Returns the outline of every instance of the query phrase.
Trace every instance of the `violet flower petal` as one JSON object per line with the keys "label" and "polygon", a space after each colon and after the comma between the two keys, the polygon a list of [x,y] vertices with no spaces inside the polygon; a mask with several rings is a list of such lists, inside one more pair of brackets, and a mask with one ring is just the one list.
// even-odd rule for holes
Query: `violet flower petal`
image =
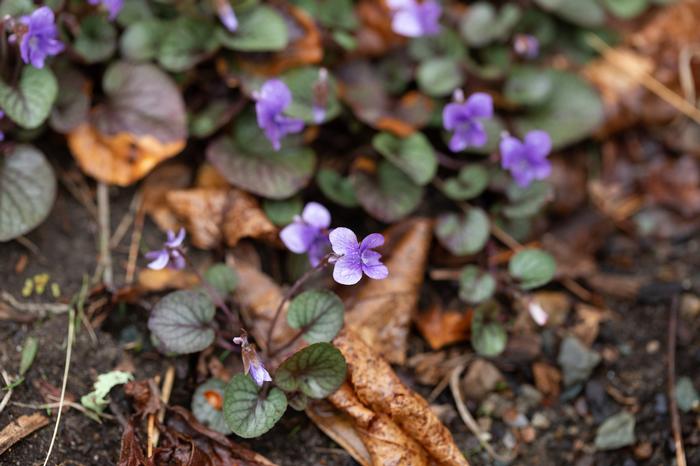
{"label": "violet flower petal", "polygon": [[357,283],[361,280],[363,271],[362,266],[357,255],[341,256],[335,263],[333,273],[333,277],[336,282],[343,285],[353,285]]}
{"label": "violet flower petal", "polygon": [[168,264],[170,257],[166,250],[159,250],[157,251],[153,251],[146,253],[145,257],[152,261],[146,266],[153,270],[160,270],[165,268]]}
{"label": "violet flower petal", "polygon": [[383,235],[379,233],[372,233],[363,239],[360,245],[360,251],[363,253],[369,250],[384,245],[385,239]]}
{"label": "violet flower petal", "polygon": [[307,203],[302,212],[301,217],[306,223],[320,229],[324,229],[329,227],[331,222],[331,216],[329,211],[321,204],[314,202]]}
{"label": "violet flower petal", "polygon": [[358,254],[359,250],[359,245],[357,237],[353,231],[345,227],[340,227],[332,230],[329,235],[329,239],[334,253],[338,255],[354,254]]}
{"label": "violet flower petal", "polygon": [[301,254],[307,252],[315,239],[317,234],[317,230],[302,222],[295,221],[282,229],[280,233],[280,238],[289,250],[297,254]]}

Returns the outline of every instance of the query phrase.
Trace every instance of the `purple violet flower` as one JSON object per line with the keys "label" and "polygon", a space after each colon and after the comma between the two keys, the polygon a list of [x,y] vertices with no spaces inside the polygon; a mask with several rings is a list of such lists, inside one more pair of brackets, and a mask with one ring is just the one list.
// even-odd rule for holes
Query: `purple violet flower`
{"label": "purple violet flower", "polygon": [[219,18],[222,23],[229,32],[235,32],[238,28],[238,21],[234,11],[229,1],[230,0],[219,0],[216,7]]}
{"label": "purple violet flower", "polygon": [[334,265],[333,278],[337,283],[345,285],[353,285],[359,282],[362,277],[363,273],[373,279],[385,279],[388,275],[388,268],[380,262],[381,254],[373,250],[384,243],[384,237],[378,233],[370,234],[359,243],[355,233],[348,228],[340,227],[332,230],[329,235],[333,251],[338,257],[334,259]]}
{"label": "purple violet flower", "polygon": [[551,138],[547,132],[539,130],[535,130],[527,133],[523,142],[512,136],[504,136],[500,142],[501,162],[502,167],[510,171],[517,184],[522,187],[526,187],[534,180],[542,180],[549,176],[551,172],[551,164],[547,159],[552,147]]}
{"label": "purple violet flower", "polygon": [[331,222],[331,217],[329,211],[321,204],[314,202],[309,202],[303,209],[301,216],[295,216],[293,222],[281,230],[280,234],[280,238],[288,249],[296,254],[308,253],[309,260],[312,266],[317,266],[328,251],[330,243],[329,243],[327,230]]}
{"label": "purple violet flower", "polygon": [[242,349],[241,353],[244,366],[244,372],[250,375],[251,377],[258,386],[262,386],[265,381],[273,381],[269,373],[265,368],[263,363],[260,359],[258,355],[254,344],[249,343],[247,339],[247,334],[243,333],[240,337],[233,338],[233,343],[241,345]]}
{"label": "purple violet flower", "polygon": [[426,0],[420,3],[415,0],[387,0],[387,4],[393,13],[392,22],[392,29],[396,34],[408,37],[416,37],[437,35],[440,30],[439,19],[441,15],[442,11],[441,5],[435,0]]}
{"label": "purple violet flower", "polygon": [[42,6],[31,13],[31,15],[21,17],[19,21],[24,26],[17,35],[20,37],[20,52],[22,60],[36,68],[43,68],[46,57],[56,55],[64,50],[64,44],[57,39],[58,30],[54,22],[54,13],[48,6]]}
{"label": "purple violet flower", "polygon": [[463,101],[461,90],[456,90],[454,101],[443,108],[443,125],[446,130],[453,131],[453,135],[448,144],[449,148],[452,152],[458,152],[464,150],[468,147],[479,147],[486,144],[488,136],[480,119],[493,117],[493,104],[492,97],[485,93],[474,93],[467,100]]}
{"label": "purple violet flower", "polygon": [[167,233],[167,238],[162,249],[149,252],[144,256],[151,261],[147,267],[154,270],[160,270],[168,266],[173,269],[180,270],[185,268],[186,263],[181,246],[185,237],[185,229],[181,228],[176,236],[170,229]]}
{"label": "purple violet flower", "polygon": [[265,82],[258,93],[254,94],[255,99],[257,100],[256,105],[257,121],[259,126],[264,132],[266,137],[272,144],[275,151],[278,151],[281,147],[281,140],[286,134],[302,132],[305,123],[302,120],[289,117],[283,114],[284,110],[291,104],[292,100],[291,92],[285,83],[277,79],[272,79]]}
{"label": "purple violet flower", "polygon": [[539,54],[539,42],[537,38],[531,35],[527,34],[517,34],[514,39],[513,46],[514,50],[516,54],[524,58],[528,59],[532,59],[536,58]]}
{"label": "purple violet flower", "polygon": [[88,0],[88,3],[92,5],[97,5],[101,3],[108,12],[110,21],[116,18],[123,7],[124,0]]}

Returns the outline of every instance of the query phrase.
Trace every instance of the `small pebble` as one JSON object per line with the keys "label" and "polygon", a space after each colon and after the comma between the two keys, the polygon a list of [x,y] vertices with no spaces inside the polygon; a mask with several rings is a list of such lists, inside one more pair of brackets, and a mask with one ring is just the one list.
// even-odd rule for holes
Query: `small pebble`
{"label": "small pebble", "polygon": [[524,443],[531,443],[535,440],[536,436],[536,430],[531,426],[526,426],[520,430],[520,435]]}
{"label": "small pebble", "polygon": [[660,348],[660,342],[657,340],[652,340],[647,343],[646,348],[646,352],[649,354],[654,354],[658,352]]}
{"label": "small pebble", "polygon": [[532,417],[531,423],[535,428],[542,429],[548,429],[551,424],[549,420],[543,413],[537,412]]}

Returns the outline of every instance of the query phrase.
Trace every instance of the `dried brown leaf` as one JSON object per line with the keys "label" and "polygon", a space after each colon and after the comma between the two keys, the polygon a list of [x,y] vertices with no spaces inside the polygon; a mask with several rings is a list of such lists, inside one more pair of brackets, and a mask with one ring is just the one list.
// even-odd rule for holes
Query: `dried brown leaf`
{"label": "dried brown leaf", "polygon": [[536,387],[542,394],[551,399],[557,398],[560,392],[561,374],[557,368],[545,362],[535,362],[532,366],[532,370]]}
{"label": "dried brown leaf", "polygon": [[199,279],[196,274],[183,270],[178,270],[166,268],[161,270],[144,269],[140,270],[137,278],[139,292],[155,292],[170,289],[188,289],[199,283]]}
{"label": "dried brown leaf", "polygon": [[419,331],[429,344],[432,349],[436,350],[451,344],[467,340],[470,336],[471,322],[473,315],[473,310],[461,311],[448,311],[442,310],[439,306],[435,305],[427,312],[420,313],[416,320],[416,324]]}
{"label": "dried brown leaf", "polygon": [[177,231],[181,225],[177,218],[167,204],[166,199],[167,193],[174,190],[184,189],[189,186],[191,178],[191,170],[183,164],[173,164],[167,163],[156,168],[146,177],[141,186],[142,202],[142,208],[144,212],[150,216],[160,229],[164,231],[168,230]]}

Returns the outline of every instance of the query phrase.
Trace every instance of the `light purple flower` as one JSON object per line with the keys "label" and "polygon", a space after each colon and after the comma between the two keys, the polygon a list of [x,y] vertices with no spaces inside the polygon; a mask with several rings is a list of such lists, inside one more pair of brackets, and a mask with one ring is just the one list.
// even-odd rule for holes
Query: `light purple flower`
{"label": "light purple flower", "polygon": [[488,137],[481,120],[485,118],[491,118],[493,115],[493,104],[492,97],[485,93],[474,93],[464,102],[460,102],[461,91],[455,91],[456,101],[446,105],[443,110],[443,124],[445,129],[449,131],[454,131],[449,143],[449,147],[452,152],[458,152],[470,147],[479,147],[486,144]]}
{"label": "light purple flower", "polygon": [[334,261],[333,279],[337,282],[344,285],[352,285],[359,282],[363,273],[373,279],[385,279],[388,275],[388,268],[380,262],[381,254],[373,250],[384,243],[384,237],[378,233],[371,234],[364,238],[362,242],[358,244],[358,239],[353,231],[344,227],[340,227],[331,231],[329,237],[333,251],[338,256]]}
{"label": "light purple flower", "polygon": [[539,54],[539,42],[537,38],[531,35],[527,34],[517,34],[514,39],[513,46],[515,52],[520,56],[527,59],[532,59],[536,58]]}
{"label": "light purple flower", "polygon": [[547,178],[551,172],[551,164],[547,158],[551,150],[552,145],[550,136],[547,132],[539,130],[535,130],[527,133],[523,142],[512,136],[504,136],[500,142],[501,162],[502,167],[510,171],[517,184],[522,187],[526,187],[534,180],[541,180]]}
{"label": "light purple flower", "polygon": [[217,3],[217,12],[220,20],[229,32],[235,32],[238,28],[238,21],[234,11],[229,1],[230,0],[218,0]]}
{"label": "light purple flower", "polygon": [[259,126],[264,132],[266,137],[272,144],[275,151],[278,151],[281,147],[281,140],[286,134],[302,132],[304,125],[302,120],[289,117],[283,114],[284,110],[291,104],[292,100],[291,92],[285,83],[277,79],[272,79],[265,82],[258,93],[254,95],[257,101],[256,105],[257,121]]}
{"label": "light purple flower", "polygon": [[416,37],[437,35],[440,30],[439,19],[441,15],[442,11],[441,5],[435,0],[426,0],[420,3],[415,0],[387,0],[387,4],[393,13],[392,20],[392,30],[397,34],[409,37]]}
{"label": "light purple flower", "polygon": [[301,216],[295,216],[293,222],[281,230],[280,234],[280,238],[288,249],[293,252],[299,254],[307,253],[312,266],[317,266],[328,251],[330,245],[327,230],[331,222],[331,217],[329,211],[321,204],[314,202],[310,202],[304,208]]}
{"label": "light purple flower", "polygon": [[110,21],[116,18],[123,7],[124,0],[88,0],[88,3],[92,5],[97,5],[101,3],[108,12]]}
{"label": "light purple flower", "polygon": [[36,68],[43,68],[46,57],[56,55],[64,50],[64,44],[57,39],[58,30],[54,22],[54,13],[48,6],[42,6],[31,13],[31,15],[21,17],[19,21],[27,29],[18,33],[21,38],[20,43],[20,52],[22,60]]}
{"label": "light purple flower", "polygon": [[260,359],[258,355],[254,344],[249,343],[247,339],[247,334],[243,333],[240,337],[233,338],[233,343],[241,345],[241,354],[245,373],[250,375],[251,377],[258,386],[262,386],[265,381],[273,381],[269,373],[265,368],[263,363]]}
{"label": "light purple flower", "polygon": [[145,257],[151,261],[147,267],[154,270],[161,270],[167,266],[173,269],[180,270],[184,268],[186,263],[181,246],[185,237],[185,231],[182,227],[176,236],[170,229],[167,233],[167,238],[162,249],[146,253]]}

